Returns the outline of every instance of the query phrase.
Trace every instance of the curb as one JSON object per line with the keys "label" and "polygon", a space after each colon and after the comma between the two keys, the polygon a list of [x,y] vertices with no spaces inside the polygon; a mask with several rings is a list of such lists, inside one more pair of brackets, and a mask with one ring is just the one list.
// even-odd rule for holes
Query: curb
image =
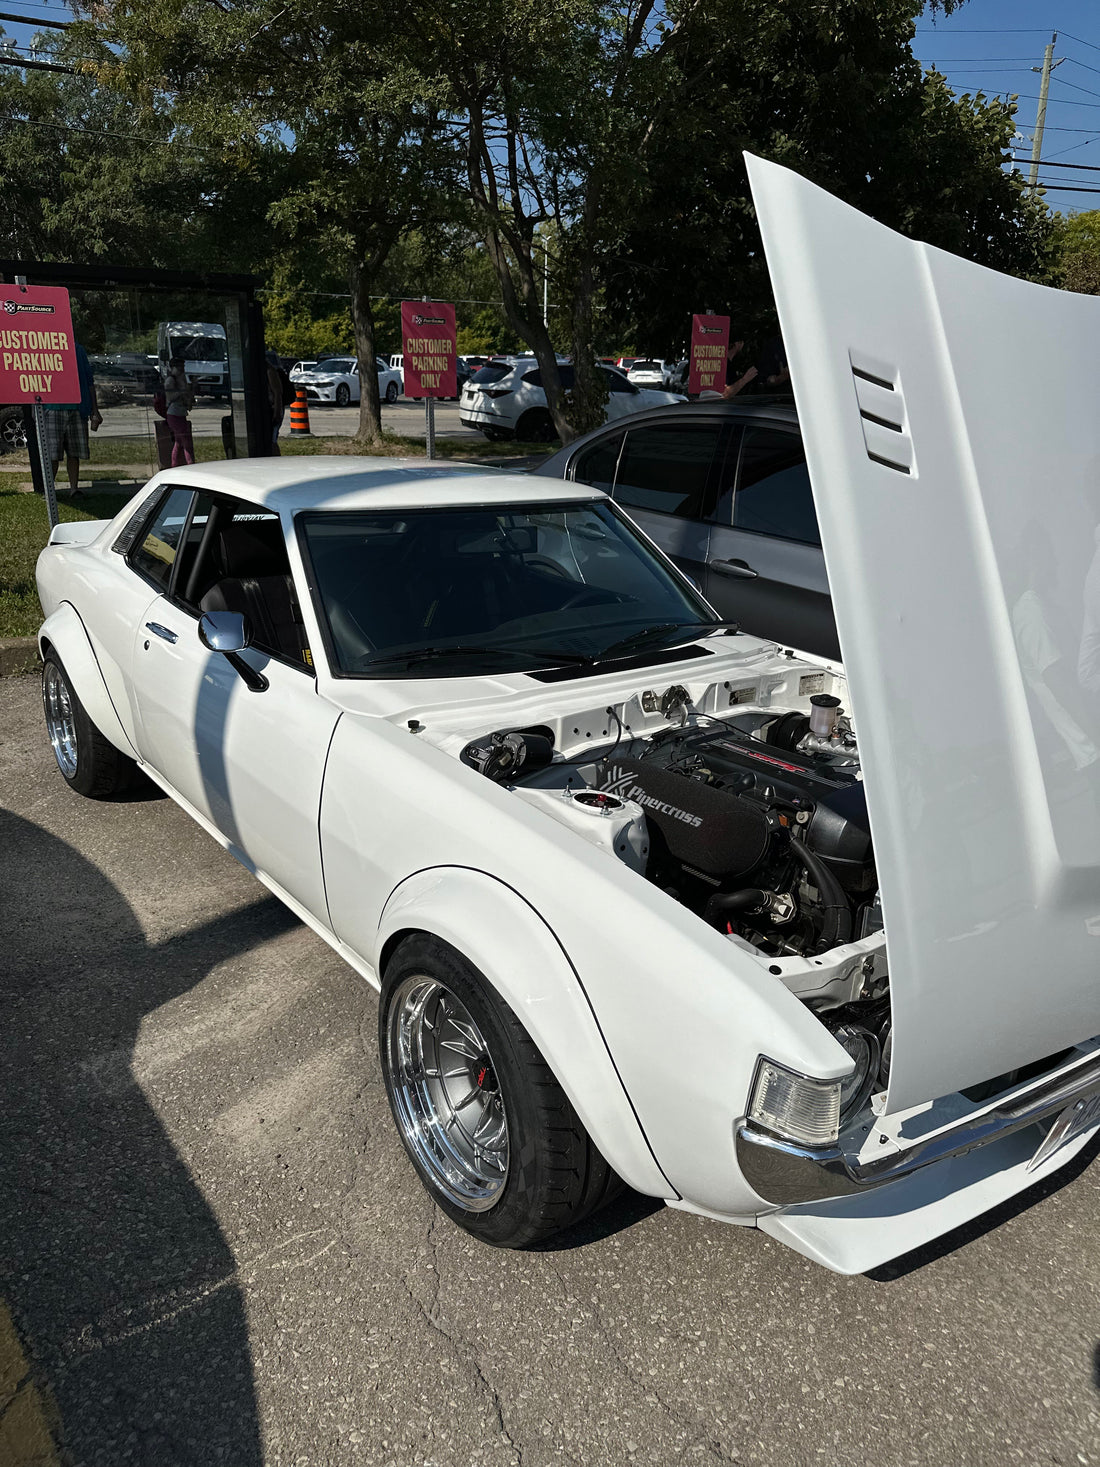
{"label": "curb", "polygon": [[34,636],[33,637],[0,638],[0,677],[20,674],[32,671],[40,664],[37,640]]}

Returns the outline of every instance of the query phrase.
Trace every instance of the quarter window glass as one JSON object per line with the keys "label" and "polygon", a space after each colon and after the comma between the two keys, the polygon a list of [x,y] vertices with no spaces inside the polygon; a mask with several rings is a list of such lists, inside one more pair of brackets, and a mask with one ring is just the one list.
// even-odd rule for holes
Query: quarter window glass
{"label": "quarter window glass", "polygon": [[615,434],[584,449],[574,458],[573,473],[574,480],[610,493],[613,487],[616,464],[622,439],[622,434]]}
{"label": "quarter window glass", "polygon": [[130,555],[130,565],[163,591],[167,589],[180,543],[187,512],[194,491],[180,488],[170,491],[158,510],[136,549]]}
{"label": "quarter window glass", "polygon": [[[571,390],[574,385],[574,367],[569,364],[559,364],[559,379],[561,386],[564,390]],[[524,373],[523,382],[538,387],[542,386],[541,370],[537,368]]]}
{"label": "quarter window glass", "polygon": [[604,369],[608,384],[609,392],[613,394],[622,394],[633,395],[637,393],[637,388],[624,377],[620,372]]}
{"label": "quarter window glass", "polygon": [[691,518],[701,518],[706,512],[706,499],[719,429],[709,425],[669,425],[635,428],[627,433],[613,497],[625,506]]}
{"label": "quarter window glass", "polygon": [[738,486],[734,506],[734,528],[819,546],[820,540],[814,503],[801,439],[795,434],[771,429],[754,428],[746,430],[741,457]]}

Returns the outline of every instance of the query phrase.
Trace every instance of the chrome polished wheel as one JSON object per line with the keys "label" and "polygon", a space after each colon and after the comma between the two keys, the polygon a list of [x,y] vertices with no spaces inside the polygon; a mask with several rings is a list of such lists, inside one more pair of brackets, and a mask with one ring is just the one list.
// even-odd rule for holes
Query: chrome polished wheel
{"label": "chrome polished wheel", "polygon": [[498,1200],[508,1178],[509,1148],[507,1116],[491,1054],[479,1028],[463,1004],[438,980],[422,973],[406,977],[392,995],[387,1030],[387,1052],[395,1109],[407,1145],[437,1188],[457,1206],[473,1212],[485,1212]]}
{"label": "chrome polished wheel", "polygon": [[46,661],[43,677],[43,702],[48,735],[58,765],[63,775],[70,780],[75,777],[78,765],[78,747],[76,723],[71,693],[65,678],[54,662]]}

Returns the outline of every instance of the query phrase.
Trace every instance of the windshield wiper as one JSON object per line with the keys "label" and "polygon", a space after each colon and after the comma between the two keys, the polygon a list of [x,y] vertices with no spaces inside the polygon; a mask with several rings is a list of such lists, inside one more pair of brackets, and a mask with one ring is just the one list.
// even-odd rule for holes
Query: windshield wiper
{"label": "windshield wiper", "polygon": [[365,659],[365,665],[371,667],[394,663],[410,665],[426,661],[443,660],[454,657],[465,658],[482,655],[518,658],[531,662],[538,667],[568,664],[588,665],[593,661],[591,656],[554,649],[543,651],[525,647],[484,644],[462,644],[456,645],[412,649],[406,652],[387,653]]}
{"label": "windshield wiper", "polygon": [[599,663],[626,654],[653,639],[675,632],[691,630],[695,635],[688,640],[694,640],[713,631],[728,629],[738,630],[739,623],[728,621],[717,621],[712,623],[662,623],[642,628],[612,644],[593,657],[592,662]]}

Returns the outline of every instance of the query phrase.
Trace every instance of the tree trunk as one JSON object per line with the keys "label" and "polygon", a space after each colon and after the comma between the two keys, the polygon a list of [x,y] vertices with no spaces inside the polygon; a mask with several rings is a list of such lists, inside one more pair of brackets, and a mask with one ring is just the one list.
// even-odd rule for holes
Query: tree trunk
{"label": "tree trunk", "polygon": [[359,425],[356,438],[366,444],[373,445],[380,443],[382,437],[381,408],[374,338],[374,326],[370,295],[371,278],[361,259],[357,259],[350,268],[351,309],[355,349],[358,365],[361,391]]}

